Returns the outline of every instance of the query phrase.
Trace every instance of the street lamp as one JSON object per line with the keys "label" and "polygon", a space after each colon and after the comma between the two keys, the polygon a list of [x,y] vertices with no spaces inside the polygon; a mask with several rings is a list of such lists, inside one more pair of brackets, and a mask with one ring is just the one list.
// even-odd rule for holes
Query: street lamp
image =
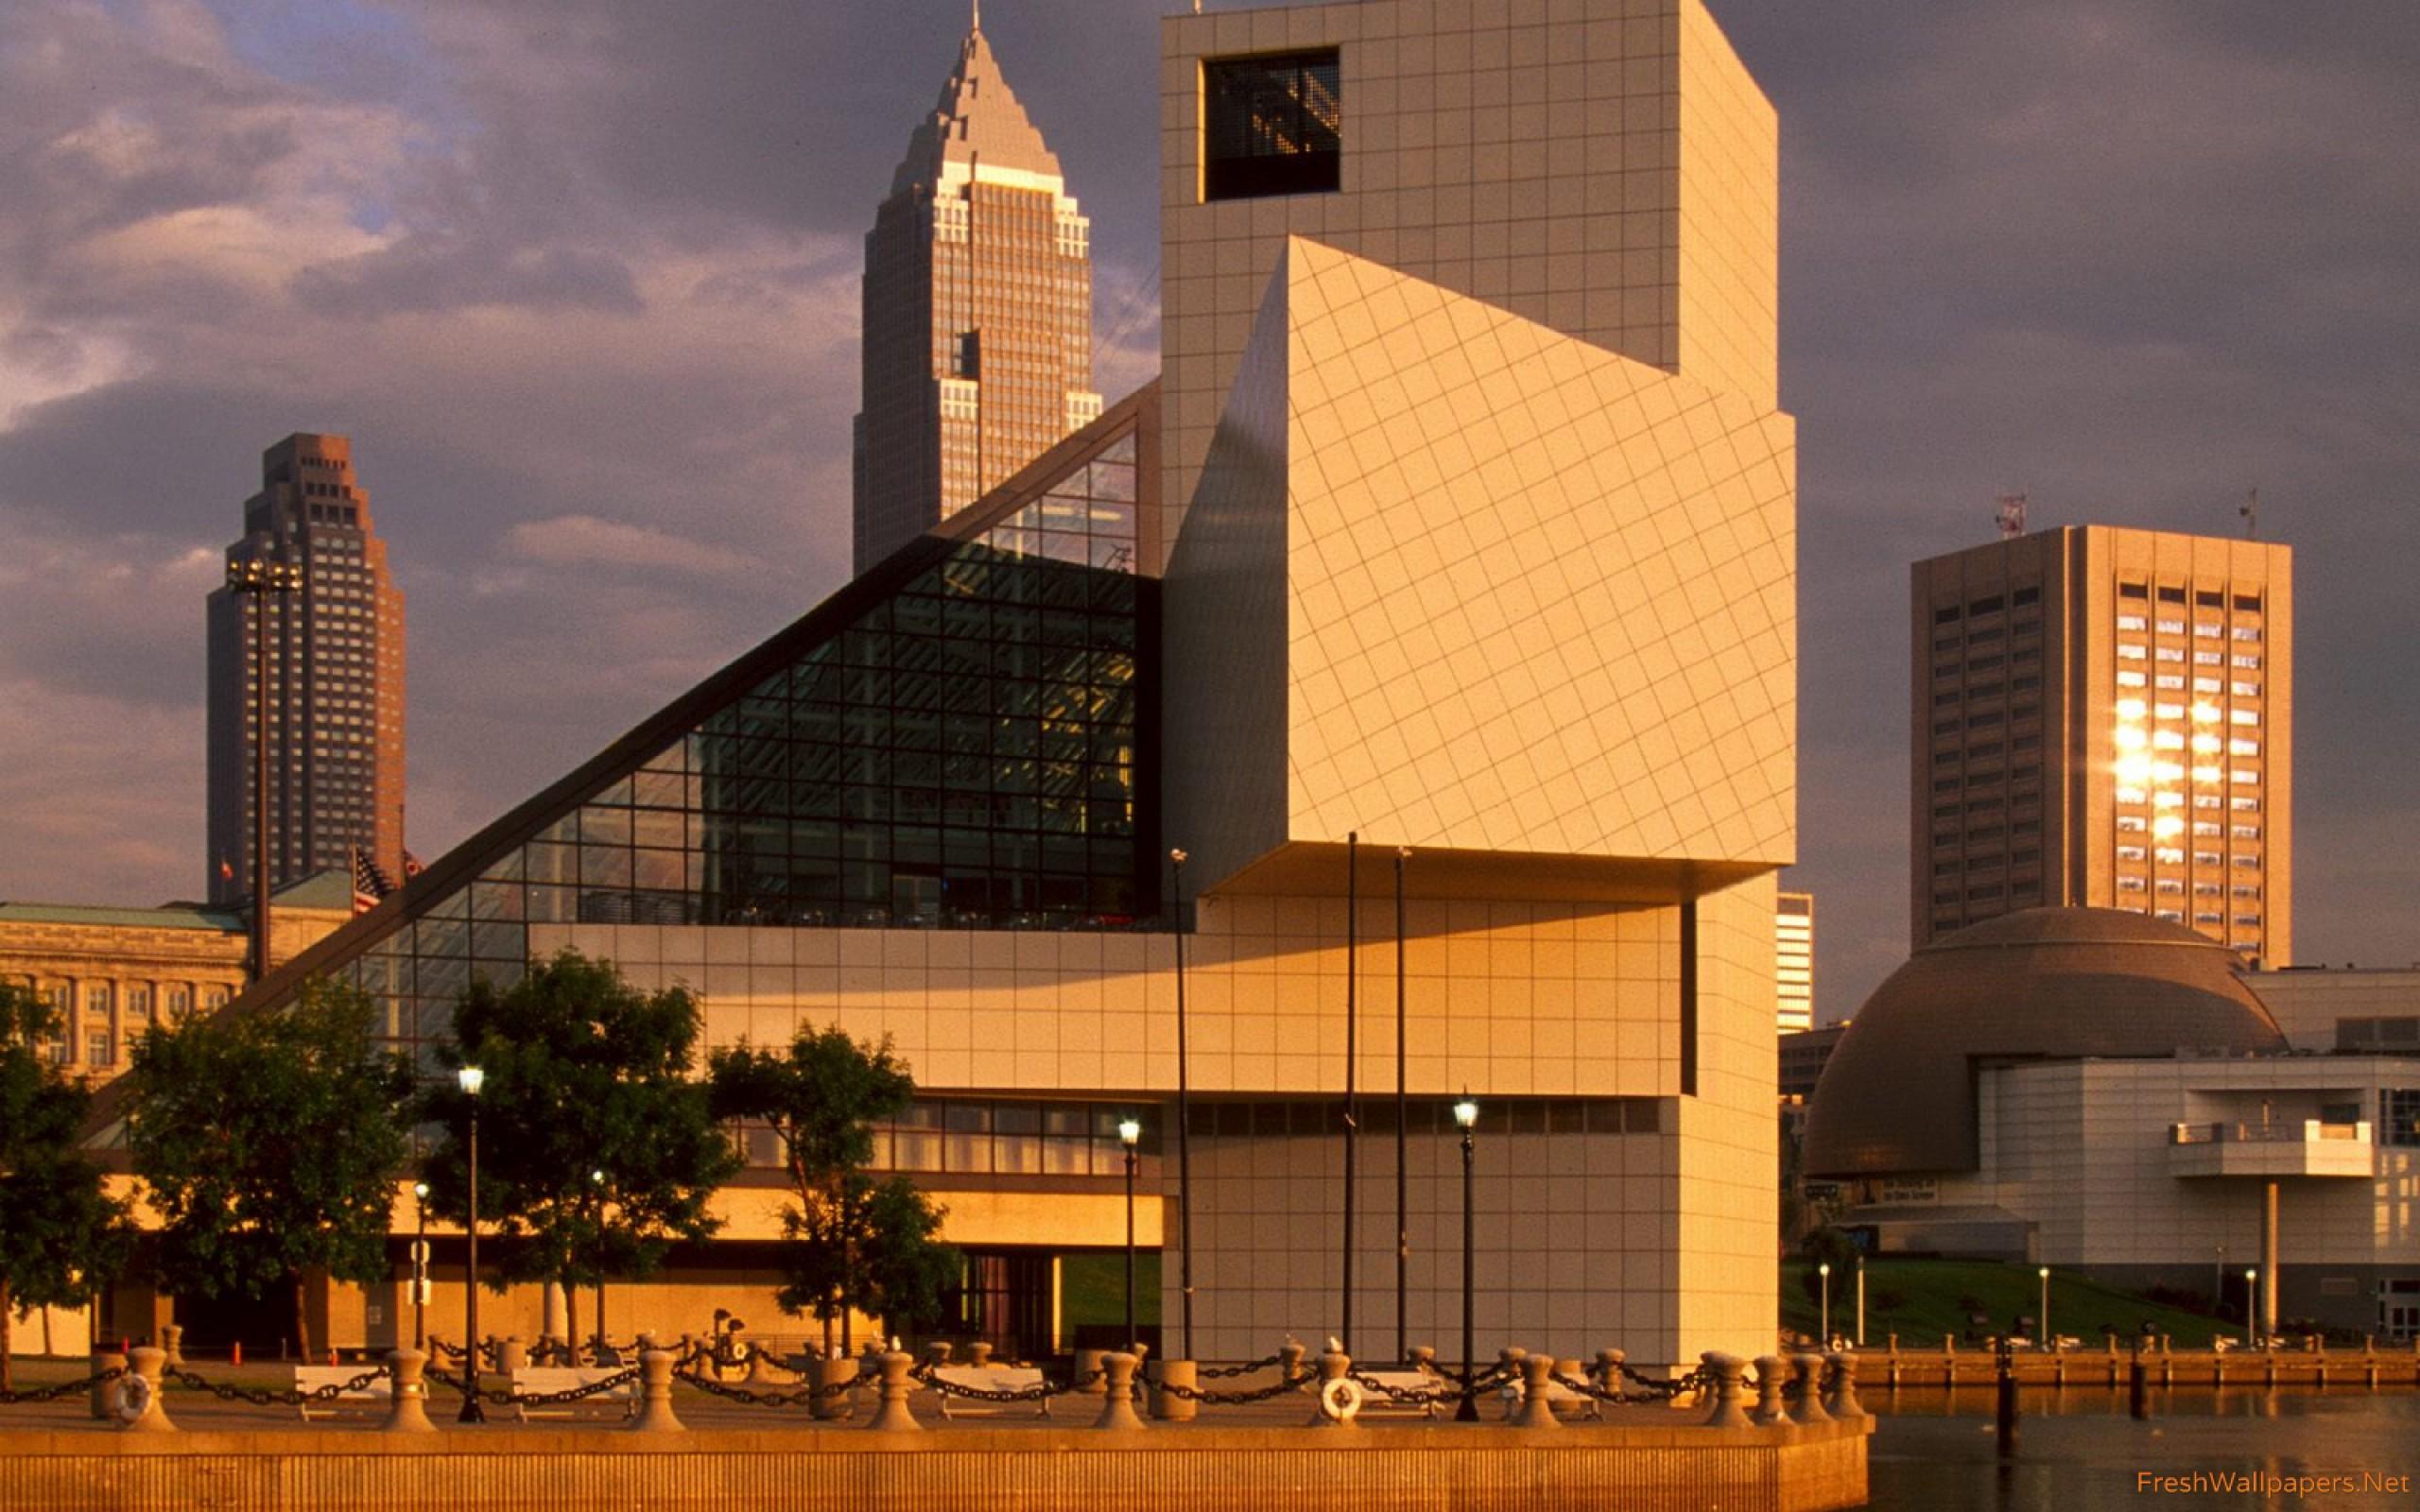
{"label": "street lamp", "polygon": [[412,1248],[412,1277],[411,1283],[415,1315],[413,1349],[417,1351],[425,1351],[425,1310],[429,1284],[427,1271],[429,1253],[426,1240],[425,1207],[430,1189],[425,1179],[414,1182],[416,1223],[416,1236]]}
{"label": "street lamp", "polygon": [[1854,1339],[1857,1346],[1861,1349],[1865,1346],[1866,1325],[1866,1275],[1865,1257],[1861,1251],[1855,1260],[1855,1297],[1856,1316]]}
{"label": "street lamp", "polygon": [[251,969],[254,982],[264,979],[269,971],[270,862],[269,780],[269,740],[271,672],[268,596],[288,597],[302,588],[302,566],[259,557],[228,561],[225,585],[229,593],[252,599],[255,657],[254,721],[254,819],[251,882],[252,898]]}
{"label": "street lamp", "polygon": [[477,1299],[478,1279],[477,1100],[484,1079],[483,1068],[466,1064],[458,1070],[458,1083],[467,1101],[467,1195],[466,1338],[464,1400],[457,1421],[463,1423],[485,1423],[480,1399],[480,1366]]}
{"label": "street lamp", "polygon": [[[605,1278],[600,1258],[595,1290],[596,1338],[597,1351],[601,1355],[605,1340]],[[602,1228],[606,1173],[601,1169],[592,1169],[590,1178],[596,1196],[598,1226]],[[576,1318],[570,1331],[574,1336],[570,1343],[577,1353]],[[567,1297],[567,1307],[577,1298]]]}
{"label": "street lamp", "polygon": [[1453,1117],[1461,1131],[1462,1197],[1461,1393],[1454,1420],[1471,1422],[1478,1421],[1474,1387],[1474,1234],[1473,1192],[1474,1131],[1478,1113],[1478,1105],[1466,1096],[1452,1107]]}
{"label": "street lamp", "polygon": [[2041,1303],[2039,1331],[2044,1348],[2050,1348],[2055,1337],[2051,1328],[2049,1309],[2049,1290],[2050,1269],[2047,1264],[2037,1268],[2041,1285]]}
{"label": "street lamp", "polygon": [[2246,1285],[2246,1349],[2256,1348],[2256,1280],[2257,1270],[2247,1266],[2243,1273]]}
{"label": "street lamp", "polygon": [[1824,1347],[1828,1349],[1830,1341],[1828,1280],[1831,1270],[1829,1262],[1822,1262],[1818,1265],[1821,1324],[1821,1339]]}
{"label": "street lamp", "polygon": [[1130,1116],[1117,1125],[1118,1137],[1124,1147],[1124,1163],[1126,1208],[1125,1279],[1125,1309],[1126,1349],[1131,1354],[1136,1344],[1135,1301],[1135,1181],[1141,1124]]}

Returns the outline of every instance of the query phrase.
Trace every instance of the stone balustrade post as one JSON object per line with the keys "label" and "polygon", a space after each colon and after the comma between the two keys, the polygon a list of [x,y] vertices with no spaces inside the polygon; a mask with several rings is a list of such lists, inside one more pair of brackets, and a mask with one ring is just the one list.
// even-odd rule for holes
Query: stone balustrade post
{"label": "stone balustrade post", "polygon": [[670,1351],[649,1347],[640,1354],[643,1398],[640,1413],[630,1425],[631,1430],[641,1432],[681,1432],[685,1430],[672,1407],[672,1373],[678,1357]]}
{"label": "stone balustrade post", "polygon": [[1437,1375],[1435,1361],[1437,1351],[1433,1346],[1415,1346],[1410,1351],[1409,1367],[1424,1374]]}
{"label": "stone balustrade post", "polygon": [[509,1336],[502,1343],[499,1349],[498,1371],[510,1377],[514,1371],[526,1368],[528,1365],[528,1350],[526,1342],[518,1336]]}
{"label": "stone balustrade post", "polygon": [[985,1341],[977,1341],[969,1345],[969,1364],[976,1368],[989,1368],[994,1346]]}
{"label": "stone balustrade post", "polygon": [[777,1387],[784,1384],[773,1373],[773,1363],[769,1351],[762,1346],[752,1343],[750,1347],[748,1373],[742,1384],[752,1387]]}
{"label": "stone balustrade post", "polygon": [[914,1363],[913,1357],[902,1350],[893,1350],[881,1355],[880,1405],[868,1426],[870,1430],[891,1432],[920,1432],[923,1426],[915,1418],[909,1406],[909,1398],[914,1386],[909,1374]]}
{"label": "stone balustrade post", "polygon": [[1856,1391],[1857,1357],[1853,1350],[1841,1350],[1829,1355],[1831,1369],[1831,1390],[1823,1403],[1829,1417],[1841,1419],[1856,1419],[1866,1416]]}
{"label": "stone balustrade post", "polygon": [[1715,1373],[1714,1404],[1703,1425],[1712,1428],[1745,1428],[1753,1425],[1741,1404],[1745,1362],[1738,1356],[1718,1351],[1707,1351],[1702,1355],[1702,1365]]}
{"label": "stone balustrade post", "polygon": [[826,1358],[817,1358],[806,1362],[805,1378],[818,1393],[810,1398],[809,1410],[811,1419],[822,1421],[840,1420],[852,1416],[856,1390],[840,1391],[833,1388],[840,1382],[856,1383],[861,1377],[860,1359],[846,1354]]}
{"label": "stone balustrade post", "polygon": [[1558,1364],[1549,1354],[1527,1355],[1520,1363],[1523,1383],[1522,1400],[1517,1412],[1508,1418],[1512,1426],[1522,1428],[1556,1428],[1562,1426],[1553,1412],[1550,1400],[1551,1378]]}
{"label": "stone balustrade post", "polygon": [[1158,1388],[1152,1394],[1152,1416],[1160,1420],[1184,1422],[1196,1420],[1200,1403],[1192,1398],[1179,1395],[1167,1388],[1177,1387],[1189,1391],[1198,1388],[1199,1363],[1191,1360],[1167,1360],[1159,1368]]}
{"label": "stone balustrade post", "polygon": [[[114,1390],[114,1382],[103,1382],[92,1385],[89,1394],[89,1414],[94,1420],[107,1420],[112,1416],[112,1405]],[[108,1370],[126,1370],[129,1366],[128,1357],[122,1352],[112,1349],[94,1349],[90,1356],[90,1373],[96,1375]]]}
{"label": "stone balustrade post", "polygon": [[159,1348],[147,1346],[133,1349],[129,1355],[130,1370],[148,1386],[148,1399],[144,1411],[135,1420],[124,1424],[125,1430],[130,1432],[159,1433],[175,1431],[175,1426],[165,1414],[162,1390],[165,1353]]}
{"label": "stone balustrade post", "polygon": [[1803,1426],[1831,1421],[1822,1401],[1821,1376],[1824,1356],[1810,1351],[1797,1354],[1792,1361],[1794,1375],[1790,1419]]}
{"label": "stone balustrade post", "polygon": [[164,1365],[167,1368],[183,1368],[186,1363],[182,1353],[182,1341],[184,1331],[183,1327],[175,1323],[163,1324],[161,1331],[162,1341],[165,1356]]}
{"label": "stone balustrade post", "polygon": [[1097,1349],[1077,1349],[1074,1359],[1075,1379],[1081,1383],[1076,1388],[1083,1394],[1099,1395],[1104,1393],[1107,1350]]}
{"label": "stone balustrade post", "polygon": [[390,1406],[382,1430],[389,1433],[433,1433],[439,1431],[426,1415],[425,1406],[428,1388],[424,1376],[428,1356],[419,1351],[406,1349],[390,1351],[387,1357],[390,1374]]}
{"label": "stone balustrade post", "polygon": [[[1330,1351],[1321,1355],[1319,1365],[1319,1379],[1314,1388],[1316,1393],[1323,1395],[1330,1383],[1346,1376],[1353,1366],[1350,1355],[1337,1351]],[[1348,1420],[1329,1418],[1322,1409],[1316,1405],[1309,1422],[1310,1427],[1346,1427],[1355,1425]]]}
{"label": "stone balustrade post", "polygon": [[1139,1364],[1139,1355],[1123,1351],[1107,1354],[1104,1365],[1106,1375],[1103,1406],[1092,1426],[1103,1430],[1139,1430],[1148,1426],[1134,1409],[1134,1382]]}
{"label": "stone balustrade post", "polygon": [[1784,1367],[1782,1360],[1776,1355],[1764,1355],[1754,1360],[1756,1372],[1756,1400],[1750,1419],[1756,1426],[1766,1426],[1788,1420],[1783,1400]]}
{"label": "stone balustrade post", "polygon": [[1591,1376],[1603,1391],[1619,1394],[1626,1388],[1623,1368],[1626,1364],[1626,1351],[1616,1349],[1604,1349],[1598,1352]]}
{"label": "stone balustrade post", "polygon": [[1296,1380],[1302,1373],[1302,1366],[1306,1351],[1305,1346],[1289,1338],[1278,1350],[1281,1378],[1287,1380]]}

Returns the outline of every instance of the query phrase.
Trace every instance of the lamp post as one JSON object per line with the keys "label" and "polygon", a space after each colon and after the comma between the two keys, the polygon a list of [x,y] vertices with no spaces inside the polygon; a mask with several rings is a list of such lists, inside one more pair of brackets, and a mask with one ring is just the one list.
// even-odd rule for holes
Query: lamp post
{"label": "lamp post", "polygon": [[463,1065],[458,1072],[458,1083],[467,1101],[467,1194],[466,1339],[464,1400],[457,1421],[463,1423],[484,1423],[485,1418],[480,1400],[480,1360],[478,1324],[477,1099],[484,1080],[483,1069],[475,1065]]}
{"label": "lamp post", "polygon": [[252,900],[251,971],[253,982],[264,979],[269,971],[269,928],[271,885],[269,801],[270,777],[269,743],[271,675],[268,599],[293,594],[303,586],[301,566],[264,558],[251,558],[226,563],[226,589],[232,593],[252,599],[255,657],[254,721],[254,818],[251,881]]}
{"label": "lamp post", "polygon": [[1193,1298],[1189,1160],[1189,1051],[1186,1010],[1185,931],[1184,914],[1183,868],[1189,855],[1179,847],[1169,851],[1173,879],[1177,1024],[1178,1088],[1177,1128],[1180,1260],[1180,1314],[1176,1358],[1188,1359],[1193,1330]]}
{"label": "lamp post", "polygon": [[1124,1148],[1126,1215],[1125,1269],[1125,1327],[1127,1350],[1132,1353],[1136,1344],[1135,1300],[1135,1182],[1141,1124],[1130,1116],[1117,1125],[1118,1137]]}
{"label": "lamp post", "polygon": [[1453,1106],[1453,1116],[1460,1128],[1462,1186],[1461,1391],[1454,1420],[1476,1423],[1478,1419],[1474,1390],[1474,1228],[1473,1196],[1474,1132],[1478,1111],[1478,1105],[1466,1096]]}
{"label": "lamp post", "polygon": [[2051,1272],[2048,1265],[2042,1265],[2037,1269],[2041,1286],[2041,1302],[2039,1330],[2043,1346],[2047,1349],[2051,1347],[2051,1342],[2055,1337],[2051,1326],[2049,1309],[2049,1283]]}
{"label": "lamp post", "polygon": [[[605,1338],[605,1279],[600,1259],[595,1288],[596,1334],[597,1349],[601,1352]],[[596,1194],[598,1227],[602,1229],[606,1174],[601,1168],[591,1171],[592,1188]],[[578,1345],[575,1321],[570,1331],[574,1336],[570,1341],[576,1354]],[[572,1305],[576,1298],[567,1295],[566,1307],[576,1312]]]}
{"label": "lamp post", "polygon": [[1822,1262],[1818,1265],[1819,1282],[1821,1340],[1823,1347],[1828,1349],[1831,1335],[1829,1326],[1829,1278],[1831,1267],[1828,1262]]}
{"label": "lamp post", "polygon": [[1861,1349],[1865,1346],[1866,1325],[1866,1271],[1864,1255],[1859,1252],[1855,1261],[1855,1344]]}
{"label": "lamp post", "polygon": [[2246,1288],[2246,1320],[2245,1336],[2247,1349],[2256,1348],[2256,1330],[2257,1270],[2247,1266],[2243,1273]]}
{"label": "lamp post", "polygon": [[1406,1012],[1405,873],[1411,851],[1409,847],[1398,847],[1394,863],[1395,1002],[1395,1190],[1397,1224],[1395,1308],[1397,1322],[1397,1361],[1409,1365],[1410,1358],[1408,1337],[1408,1273],[1409,1250],[1408,1222],[1408,1131]]}
{"label": "lamp post", "polygon": [[428,1289],[427,1264],[429,1254],[426,1239],[425,1206],[430,1189],[425,1179],[414,1182],[416,1235],[412,1249],[412,1292],[415,1314],[413,1347],[416,1351],[425,1351],[425,1310]]}

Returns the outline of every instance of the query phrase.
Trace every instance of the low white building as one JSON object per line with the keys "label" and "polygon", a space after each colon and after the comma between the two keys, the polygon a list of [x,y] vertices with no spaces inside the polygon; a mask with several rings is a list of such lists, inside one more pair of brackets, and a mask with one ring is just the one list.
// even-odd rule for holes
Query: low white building
{"label": "low white building", "polygon": [[[1994,1255],[2085,1272],[2135,1288],[2163,1284],[2240,1303],[2254,1286],[2264,1321],[2308,1319],[2402,1339],[2420,1334],[2420,1057],[2334,1050],[2339,1027],[2312,992],[2297,1000],[2289,1034],[2256,991],[2290,973],[2241,974],[2221,949],[2180,928],[2109,910],[2037,910],[1976,926],[1926,947],[1875,993],[1826,1066],[1810,1111],[1807,1171],[1851,1181],[1847,1226],[1867,1228],[1882,1252]],[[2376,1000],[2342,998],[2374,1025]]]}

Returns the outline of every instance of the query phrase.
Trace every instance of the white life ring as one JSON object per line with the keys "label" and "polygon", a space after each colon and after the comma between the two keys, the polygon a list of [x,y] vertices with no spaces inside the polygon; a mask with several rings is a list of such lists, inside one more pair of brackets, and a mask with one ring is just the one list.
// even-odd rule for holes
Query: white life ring
{"label": "white life ring", "polygon": [[1323,1383],[1319,1391],[1319,1407],[1323,1416],[1335,1422],[1349,1422],[1357,1416],[1362,1404],[1364,1396],[1362,1388],[1349,1378],[1340,1376]]}
{"label": "white life ring", "polygon": [[130,1425],[139,1420],[150,1410],[155,1396],[149,1380],[139,1374],[128,1373],[114,1383],[112,1400],[112,1411],[121,1421]]}

